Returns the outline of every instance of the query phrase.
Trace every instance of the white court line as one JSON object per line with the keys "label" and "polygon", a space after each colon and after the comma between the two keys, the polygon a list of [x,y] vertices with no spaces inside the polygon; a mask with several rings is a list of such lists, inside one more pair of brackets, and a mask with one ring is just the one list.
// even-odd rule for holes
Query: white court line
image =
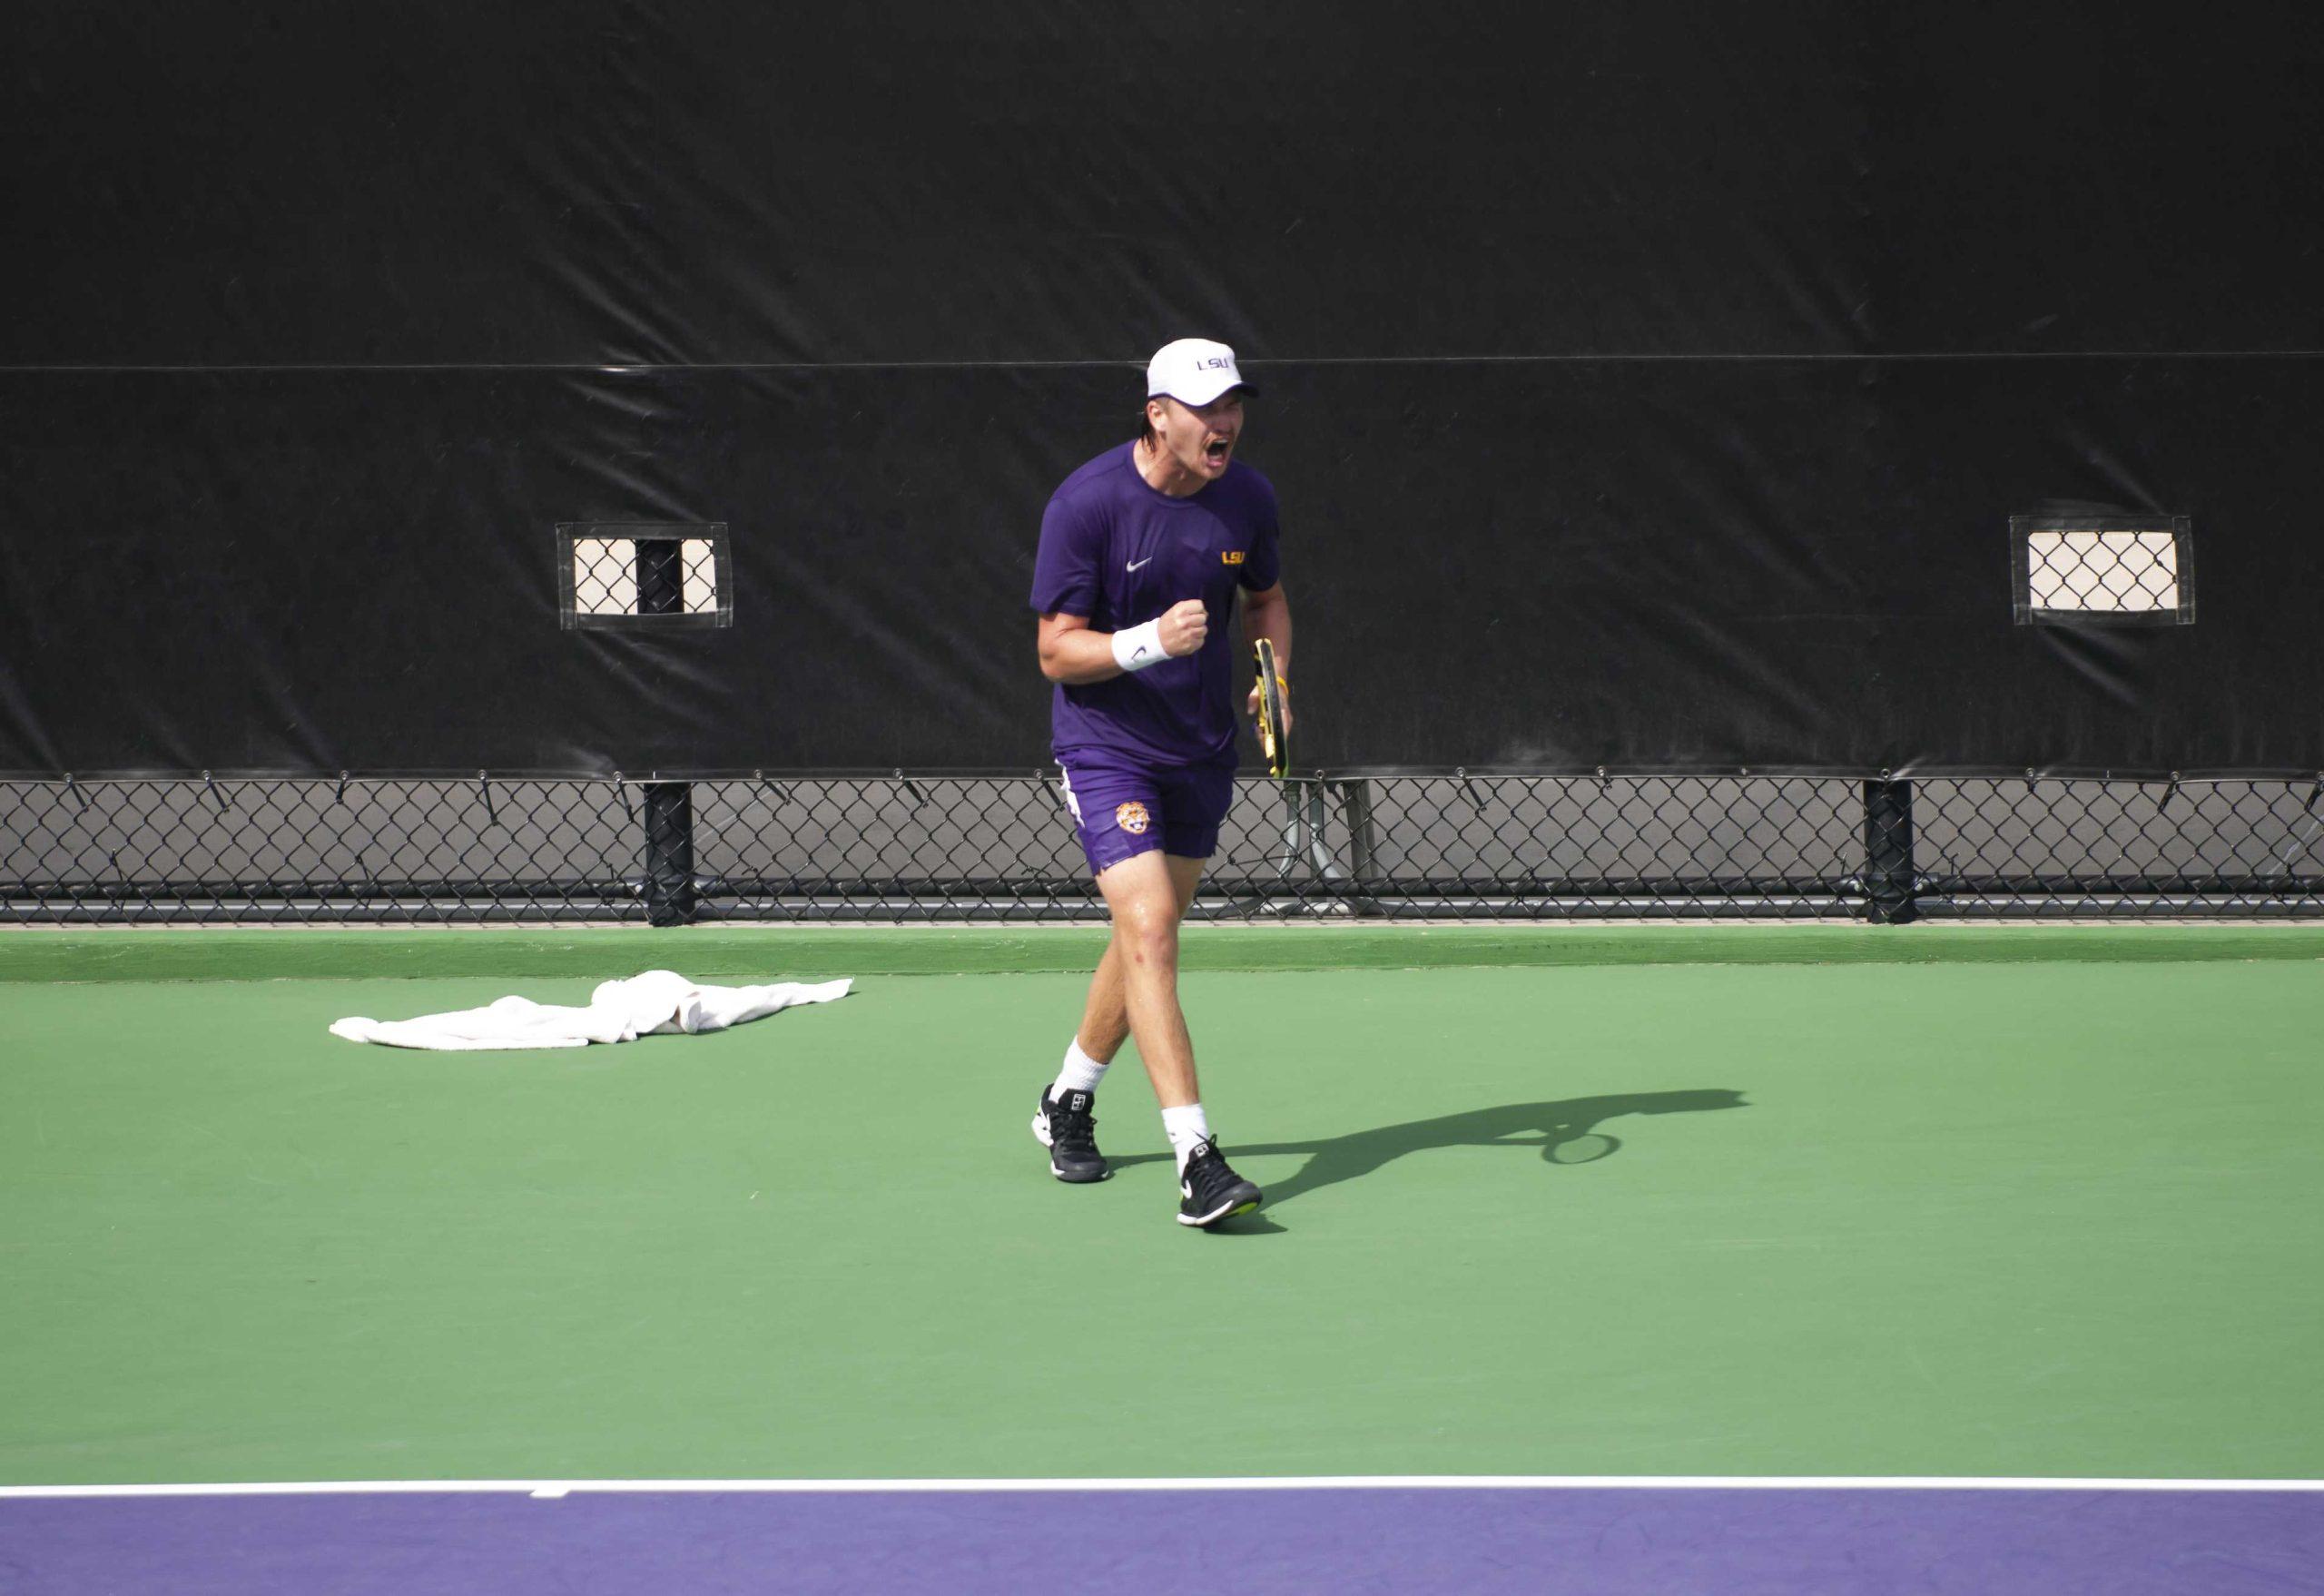
{"label": "white court line", "polygon": [[1090,1479],[739,1479],[514,1481],[379,1481],[0,1486],[0,1499],[503,1493],[550,1500],[587,1493],[724,1493],[833,1494],[1125,1492],[1226,1492],[1305,1490],[1700,1490],[2324,1493],[2324,1480],[1780,1476],[1296,1476]]}

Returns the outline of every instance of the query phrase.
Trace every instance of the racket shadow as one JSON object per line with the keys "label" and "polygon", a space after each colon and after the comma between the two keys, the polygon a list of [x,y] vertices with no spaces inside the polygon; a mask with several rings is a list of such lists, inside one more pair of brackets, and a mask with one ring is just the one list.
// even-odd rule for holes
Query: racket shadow
{"label": "racket shadow", "polygon": [[1306,1162],[1288,1178],[1265,1181],[1268,1210],[1305,1195],[1369,1176],[1410,1154],[1455,1147],[1507,1146],[1535,1149],[1544,1161],[1560,1165],[1595,1162],[1620,1150],[1621,1140],[1597,1129],[1603,1123],[1626,1117],[1714,1111],[1748,1107],[1739,1090],[1693,1089],[1610,1095],[1507,1105],[1302,1142],[1229,1143],[1229,1156],[1306,1154]]}

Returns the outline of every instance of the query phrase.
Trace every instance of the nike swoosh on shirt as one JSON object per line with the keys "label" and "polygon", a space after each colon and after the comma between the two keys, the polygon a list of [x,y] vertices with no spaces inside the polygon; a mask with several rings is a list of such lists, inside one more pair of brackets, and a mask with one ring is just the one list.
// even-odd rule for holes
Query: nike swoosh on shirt
{"label": "nike swoosh on shirt", "polygon": [[1153,557],[1148,557],[1145,559],[1129,562],[1127,566],[1128,571],[1135,572],[1147,564],[1151,563]]}

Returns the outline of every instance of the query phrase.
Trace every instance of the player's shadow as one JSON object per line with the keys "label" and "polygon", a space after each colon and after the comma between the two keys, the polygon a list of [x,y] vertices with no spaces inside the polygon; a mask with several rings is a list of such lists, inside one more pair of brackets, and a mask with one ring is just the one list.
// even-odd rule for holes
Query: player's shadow
{"label": "player's shadow", "polygon": [[[1255,1218],[1222,1227],[1220,1234],[1267,1228],[1256,1222],[1298,1197],[1370,1175],[1407,1154],[1459,1147],[1494,1146],[1536,1148],[1544,1161],[1562,1165],[1592,1163],[1620,1151],[1621,1139],[1596,1128],[1608,1121],[1630,1116],[1709,1111],[1748,1107],[1739,1090],[1693,1089],[1599,1096],[1502,1106],[1301,1142],[1227,1143],[1228,1158],[1305,1154],[1307,1161],[1288,1178],[1265,1181],[1266,1205]],[[1167,1158],[1168,1155],[1137,1155],[1114,1160],[1118,1167]]]}

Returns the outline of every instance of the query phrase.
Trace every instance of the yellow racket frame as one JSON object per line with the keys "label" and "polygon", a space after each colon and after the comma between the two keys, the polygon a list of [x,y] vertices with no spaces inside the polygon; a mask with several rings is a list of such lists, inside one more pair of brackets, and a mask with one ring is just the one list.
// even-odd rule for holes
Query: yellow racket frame
{"label": "yellow racket frame", "polygon": [[1260,637],[1254,645],[1260,704],[1257,729],[1271,776],[1281,782],[1287,777],[1290,768],[1286,718],[1287,685],[1278,670],[1271,640]]}

